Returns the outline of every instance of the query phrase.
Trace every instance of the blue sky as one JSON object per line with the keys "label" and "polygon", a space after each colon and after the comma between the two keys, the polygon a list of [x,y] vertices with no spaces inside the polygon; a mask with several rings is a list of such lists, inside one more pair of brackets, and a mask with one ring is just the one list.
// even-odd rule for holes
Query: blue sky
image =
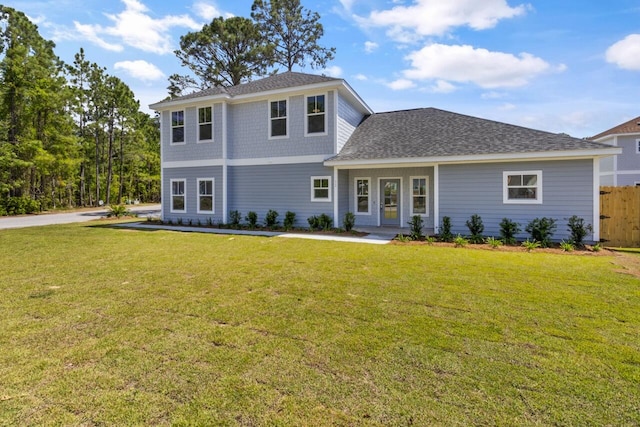
{"label": "blue sky", "polygon": [[[551,0],[523,2],[512,0],[301,0],[304,6],[319,13],[326,33],[320,44],[337,48],[336,58],[323,70],[304,69],[299,71],[325,74],[346,79],[375,112],[432,107],[554,132],[564,132],[577,137],[591,136],[640,115],[640,3],[636,0]],[[55,41],[57,55],[68,63],[82,46],[89,60],[107,68],[109,74],[117,75],[131,87],[145,111],[150,112],[147,105],[166,97],[167,77],[173,73],[184,73],[173,52],[178,46],[180,35],[199,29],[216,16],[250,16],[251,0],[190,0],[175,2],[159,0],[4,0],[4,4],[24,12],[37,24],[43,37]]]}

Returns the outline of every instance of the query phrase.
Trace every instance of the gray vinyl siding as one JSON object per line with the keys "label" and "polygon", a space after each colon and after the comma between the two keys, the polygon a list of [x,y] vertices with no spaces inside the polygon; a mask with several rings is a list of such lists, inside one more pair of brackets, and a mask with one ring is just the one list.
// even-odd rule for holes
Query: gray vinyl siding
{"label": "gray vinyl siding", "polygon": [[[382,178],[401,178],[401,217],[399,226],[406,229],[411,216],[411,183],[410,179],[413,177],[428,177],[428,216],[423,216],[423,224],[425,231],[433,229],[434,225],[433,221],[434,203],[433,195],[434,193],[434,176],[433,167],[414,167],[410,168],[366,169],[349,170],[349,188],[348,192],[349,196],[349,211],[354,212],[356,215],[356,226],[378,226],[380,213],[380,193],[379,180]],[[356,213],[355,199],[355,178],[370,178],[370,214],[362,214]]]}
{"label": "gray vinyl siding", "polygon": [[[305,111],[306,96],[276,97],[266,100],[230,105],[228,112],[229,134],[229,158],[233,159],[317,155],[323,154],[328,156],[334,153],[334,140],[335,124],[334,104],[333,100],[335,92],[326,93],[325,110],[327,117],[327,124],[326,135],[305,136],[305,122],[307,118]],[[269,139],[269,117],[270,101],[287,99],[288,105],[287,117],[288,131],[288,137],[282,138]],[[320,95],[324,93],[308,93],[308,95]]]}
{"label": "gray vinyl siding", "polygon": [[259,222],[263,222],[267,211],[272,209],[278,212],[278,219],[281,225],[287,211],[293,211],[296,215],[296,226],[308,227],[307,218],[313,215],[326,214],[333,218],[333,201],[335,196],[335,188],[332,192],[331,202],[311,202],[311,176],[330,176],[333,182],[333,169],[325,167],[321,164],[313,164],[276,165],[244,166],[228,167],[228,202],[229,210],[239,210],[243,218],[250,211],[254,211],[258,214]]}
{"label": "gray vinyl siding", "polygon": [[617,177],[617,186],[633,186],[638,185],[639,182],[640,184],[640,173],[636,173],[638,174],[619,174]]}
{"label": "gray vinyl siding", "polygon": [[337,135],[337,148],[336,152],[339,153],[355,130],[358,125],[362,120],[364,116],[344,98],[338,95]]}
{"label": "gray vinyl siding", "polygon": [[[470,234],[465,222],[474,214],[480,215],[484,224],[486,236],[499,236],[499,223],[505,217],[518,222],[522,231],[517,237],[524,240],[529,235],[523,231],[528,223],[536,217],[550,217],[557,220],[557,229],[553,237],[554,240],[568,239],[569,235],[567,228],[567,219],[573,215],[583,218],[587,224],[593,223],[593,160],[585,160],[480,164],[454,165],[440,165],[439,170],[440,219],[445,216],[451,217],[452,233],[466,235]],[[542,204],[503,204],[503,171],[531,171],[542,170]]]}
{"label": "gray vinyl siding", "polygon": [[637,153],[636,146],[636,140],[640,138],[640,134],[636,136],[618,136],[618,145],[622,150],[622,154],[617,156],[617,168],[618,172],[625,171],[637,171],[640,175],[640,154]]}
{"label": "gray vinyl siding", "polygon": [[[179,111],[182,109],[167,110],[162,112],[162,128],[163,162],[199,160],[210,159],[220,159],[222,156],[222,104],[219,103],[214,105],[212,110],[213,118],[213,142],[206,142],[198,143],[197,138],[198,134],[197,107],[184,108],[185,116],[185,144],[171,144],[171,111]],[[210,106],[212,105],[202,105],[199,107]]]}
{"label": "gray vinyl siding", "polygon": [[[165,168],[163,172],[163,179],[162,186],[163,190],[162,199],[162,204],[163,220],[168,220],[177,221],[180,217],[186,225],[190,218],[196,223],[199,218],[204,225],[210,216],[218,224],[222,219],[223,184],[222,173],[222,167],[192,167],[190,168]],[[215,180],[214,185],[214,214],[198,214],[197,209],[198,187],[197,180],[200,178],[212,178]],[[171,213],[171,180],[175,179],[186,179],[185,194],[186,192],[186,213]]]}

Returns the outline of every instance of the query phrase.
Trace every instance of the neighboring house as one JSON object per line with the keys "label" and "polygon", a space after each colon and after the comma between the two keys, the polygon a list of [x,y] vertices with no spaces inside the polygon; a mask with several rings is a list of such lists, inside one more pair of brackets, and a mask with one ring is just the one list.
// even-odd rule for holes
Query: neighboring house
{"label": "neighboring house", "polygon": [[375,114],[345,80],[306,74],[287,72],[230,88],[215,88],[150,105],[160,113],[162,142],[162,219],[227,222],[229,211],[257,212],[261,220],[269,209],[276,210],[282,219],[286,211],[295,212],[297,225],[306,226],[308,217],[324,213],[333,217],[336,225],[340,225],[347,211],[356,214],[356,226],[375,226],[406,227],[413,214],[422,216],[427,230],[437,231],[444,215],[451,217],[454,233],[469,234],[465,222],[473,214],[481,215],[487,235],[499,236],[499,223],[505,217],[520,223],[522,229],[535,217],[552,217],[558,220],[557,238],[567,238],[566,219],[575,214],[594,226],[593,240],[599,240],[599,158],[618,154],[620,149],[598,143],[429,108]]}
{"label": "neighboring house", "polygon": [[619,125],[590,138],[590,140],[621,148],[621,155],[614,156],[605,158],[601,160],[600,169],[601,185],[612,186],[640,186],[640,116],[629,121]]}

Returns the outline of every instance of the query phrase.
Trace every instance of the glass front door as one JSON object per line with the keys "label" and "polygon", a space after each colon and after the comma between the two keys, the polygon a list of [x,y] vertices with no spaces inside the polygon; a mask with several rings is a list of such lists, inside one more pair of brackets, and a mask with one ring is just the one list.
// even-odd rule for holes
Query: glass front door
{"label": "glass front door", "polygon": [[400,179],[388,179],[386,180],[381,180],[381,194],[380,199],[381,201],[380,224],[390,226],[400,226]]}

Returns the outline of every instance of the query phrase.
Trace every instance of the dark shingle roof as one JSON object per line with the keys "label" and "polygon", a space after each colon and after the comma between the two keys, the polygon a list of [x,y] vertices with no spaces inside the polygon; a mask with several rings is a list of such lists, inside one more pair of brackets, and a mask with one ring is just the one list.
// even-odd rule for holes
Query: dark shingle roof
{"label": "dark shingle roof", "polygon": [[619,134],[623,134],[640,133],[640,116],[633,119],[612,128],[594,136],[588,139],[595,140],[605,136]]}
{"label": "dark shingle roof", "polygon": [[323,76],[288,71],[283,73],[277,74],[261,79],[230,87],[215,87],[207,89],[171,99],[170,101],[184,100],[216,95],[225,94],[233,96],[252,94],[295,87],[312,85],[322,83],[334,81],[341,81],[341,79]]}
{"label": "dark shingle roof", "polygon": [[576,138],[563,134],[556,134],[430,108],[379,113],[368,116],[356,129],[339,154],[328,160],[337,161],[462,156],[577,150],[587,150],[612,148],[606,145]]}

